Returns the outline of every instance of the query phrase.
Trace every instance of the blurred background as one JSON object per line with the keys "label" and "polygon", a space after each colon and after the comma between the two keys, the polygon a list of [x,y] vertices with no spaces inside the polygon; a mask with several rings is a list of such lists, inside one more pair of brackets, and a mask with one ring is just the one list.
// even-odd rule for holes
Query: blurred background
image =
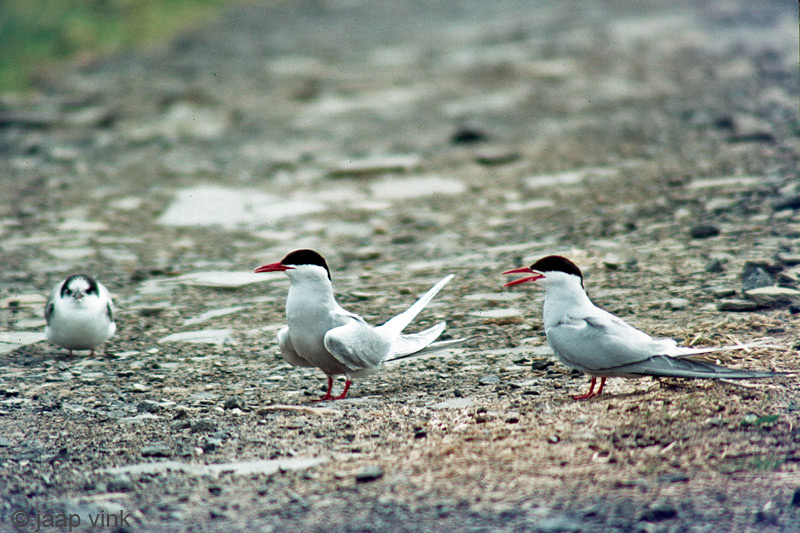
{"label": "blurred background", "polygon": [[49,68],[66,59],[89,61],[100,55],[136,46],[157,45],[173,34],[209,19],[231,0],[60,0],[56,2],[45,0],[3,0],[0,4],[0,92],[26,92],[32,89],[37,79],[46,77]]}

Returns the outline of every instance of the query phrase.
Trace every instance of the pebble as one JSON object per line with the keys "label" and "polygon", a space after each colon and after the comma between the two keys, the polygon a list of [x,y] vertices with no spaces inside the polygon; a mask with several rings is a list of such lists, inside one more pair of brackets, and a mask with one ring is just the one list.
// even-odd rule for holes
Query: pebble
{"label": "pebble", "polygon": [[135,486],[133,482],[128,474],[121,474],[111,479],[107,484],[107,490],[110,492],[125,492],[134,490]]}
{"label": "pebble", "polygon": [[688,299],[682,298],[672,298],[665,302],[667,308],[673,310],[682,310],[687,308],[690,303]]}
{"label": "pebble", "polygon": [[368,465],[363,467],[356,473],[355,478],[357,482],[361,483],[370,482],[379,479],[383,477],[384,473],[381,467],[377,465]]}
{"label": "pebble", "polygon": [[394,155],[361,159],[350,159],[343,161],[340,165],[329,172],[329,176],[334,178],[343,177],[357,177],[361,178],[366,177],[389,173],[402,173],[407,172],[419,167],[421,160],[420,156],[411,154],[413,155]]}
{"label": "pebble", "polygon": [[775,284],[774,278],[761,266],[752,262],[748,262],[743,266],[742,281],[742,292],[746,293],[748,291],[759,288],[771,286]]}
{"label": "pebble", "polygon": [[490,375],[486,375],[479,378],[479,384],[484,385],[494,385],[500,383],[500,378],[496,375],[492,374]]}
{"label": "pebble", "polygon": [[796,507],[800,507],[800,487],[798,487],[794,492],[791,504]]}
{"label": "pebble", "polygon": [[714,258],[707,262],[704,268],[705,271],[709,273],[721,273],[725,271],[724,263],[720,259]]}
{"label": "pebble", "polygon": [[746,291],[745,296],[756,303],[760,307],[768,307],[772,308],[800,302],[800,291],[786,287],[770,286],[768,287],[762,287]]}
{"label": "pebble", "polygon": [[739,299],[722,299],[717,302],[717,309],[720,311],[749,312],[757,309],[757,304],[751,300]]}
{"label": "pebble", "polygon": [[150,400],[144,400],[137,405],[137,412],[142,413],[153,413],[157,412],[161,409],[161,405],[157,402]]}
{"label": "pebble", "polygon": [[178,342],[212,344],[220,347],[226,344],[232,344],[231,336],[232,330],[228,329],[208,329],[206,330],[199,330],[172,334],[158,340],[159,343]]}
{"label": "pebble", "polygon": [[720,235],[721,231],[719,226],[712,224],[698,224],[691,227],[689,231],[691,237],[695,239],[703,239],[712,237]]}
{"label": "pebble", "polygon": [[166,445],[156,443],[143,447],[140,452],[143,457],[168,457],[172,456],[172,451],[170,447]]}
{"label": "pebble", "polygon": [[209,432],[217,430],[218,426],[215,420],[207,418],[202,418],[191,422],[191,431],[196,433],[199,432]]}
{"label": "pebble", "polygon": [[132,392],[141,393],[147,392],[151,390],[152,389],[148,386],[140,383],[136,383],[132,384],[129,390]]}
{"label": "pebble", "polygon": [[236,408],[241,409],[245,409],[245,402],[241,397],[237,396],[232,396],[225,401],[223,405],[225,409],[234,409]]}
{"label": "pebble", "polygon": [[640,520],[651,522],[655,522],[673,519],[678,516],[678,510],[674,505],[664,502],[659,503],[655,503],[646,508],[640,516]]}
{"label": "pebble", "polygon": [[432,409],[438,410],[441,409],[457,409],[471,407],[474,405],[474,401],[469,398],[455,398],[436,403],[429,406]]}

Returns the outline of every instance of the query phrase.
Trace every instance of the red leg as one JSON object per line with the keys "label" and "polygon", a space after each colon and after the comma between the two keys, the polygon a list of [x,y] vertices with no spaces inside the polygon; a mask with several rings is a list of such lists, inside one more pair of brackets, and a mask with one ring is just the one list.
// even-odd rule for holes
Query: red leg
{"label": "red leg", "polygon": [[[581,400],[590,398],[595,396],[594,390],[596,382],[596,377],[592,376],[591,378],[589,391],[585,394],[573,396],[574,400]],[[604,382],[605,378],[602,378],[601,389]]]}
{"label": "red leg", "polygon": [[601,377],[600,385],[595,395],[595,396],[599,396],[602,393],[603,389],[605,383],[607,378],[604,376],[605,377]]}
{"label": "red leg", "polygon": [[326,394],[321,398],[315,401],[325,401],[334,399],[331,393],[333,382],[332,376],[328,376],[328,385]]}
{"label": "red leg", "polygon": [[351,384],[351,380],[348,378],[346,381],[345,387],[343,393],[339,396],[333,399],[337,400],[344,399],[349,389]]}

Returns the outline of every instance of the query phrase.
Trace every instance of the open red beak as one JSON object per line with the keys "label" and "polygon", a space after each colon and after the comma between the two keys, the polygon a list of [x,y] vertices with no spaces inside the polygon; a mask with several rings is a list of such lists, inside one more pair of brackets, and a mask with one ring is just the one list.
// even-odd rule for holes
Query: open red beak
{"label": "open red beak", "polygon": [[514,280],[504,284],[504,287],[508,287],[521,284],[528,282],[533,281],[544,278],[544,275],[541,274],[532,270],[528,267],[522,267],[504,272],[503,273],[504,275],[511,274],[534,274],[531,276],[525,277]]}
{"label": "open red beak", "polygon": [[277,262],[268,264],[259,267],[254,270],[255,273],[274,272],[281,272],[293,269],[293,267],[288,266],[284,265],[280,262]]}

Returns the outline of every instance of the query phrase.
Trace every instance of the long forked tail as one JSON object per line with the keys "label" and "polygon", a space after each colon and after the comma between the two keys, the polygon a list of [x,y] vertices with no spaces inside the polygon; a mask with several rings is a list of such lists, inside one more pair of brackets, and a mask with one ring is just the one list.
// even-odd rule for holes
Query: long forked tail
{"label": "long forked tail", "polygon": [[667,377],[717,379],[750,379],[772,377],[787,374],[780,372],[739,370],[696,360],[658,355],[642,361],[605,370],[615,375],[641,375]]}
{"label": "long forked tail", "polygon": [[[430,289],[412,305],[407,309],[382,325],[375,328],[391,339],[396,339],[402,331],[430,302],[436,295],[455,275],[450,274],[437,283]],[[431,340],[435,339],[442,332],[440,331]],[[426,331],[434,330],[437,326]]]}
{"label": "long forked tail", "polygon": [[396,338],[392,346],[390,354],[385,361],[396,360],[419,355],[427,354],[459,346],[473,339],[471,337],[434,342],[445,329],[446,323],[443,321],[430,328],[418,333],[412,334],[402,334]]}
{"label": "long forked tail", "polygon": [[781,348],[781,346],[776,346],[766,339],[756,341],[715,347],[695,347],[675,346],[665,354],[672,357],[677,357],[681,358],[722,351],[741,350],[755,348]]}

